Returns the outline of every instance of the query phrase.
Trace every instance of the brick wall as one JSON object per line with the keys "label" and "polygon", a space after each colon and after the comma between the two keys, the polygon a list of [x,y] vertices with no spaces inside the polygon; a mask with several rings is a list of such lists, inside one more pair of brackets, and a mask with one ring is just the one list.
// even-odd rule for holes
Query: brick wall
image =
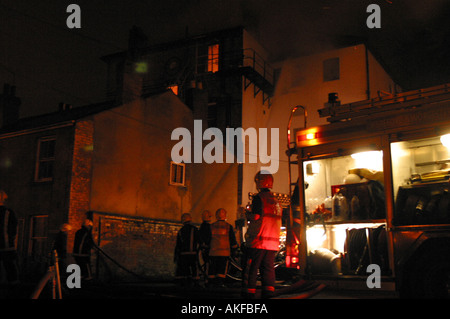
{"label": "brick wall", "polygon": [[93,138],[94,127],[93,126],[93,122],[89,120],[83,120],[76,123],[74,135],[73,157],[72,164],[72,170],[70,186],[69,208],[68,223],[72,226],[72,230],[68,236],[68,252],[72,252],[75,232],[81,227],[82,223],[86,217],[86,213],[90,208],[90,194],[92,166]]}
{"label": "brick wall", "polygon": [[115,261],[112,261],[102,253],[94,254],[92,265],[100,280],[113,281],[170,280],[174,278],[175,267],[173,260],[177,233],[181,226],[179,222],[164,221],[145,218],[113,215],[94,212],[94,237],[101,250]]}

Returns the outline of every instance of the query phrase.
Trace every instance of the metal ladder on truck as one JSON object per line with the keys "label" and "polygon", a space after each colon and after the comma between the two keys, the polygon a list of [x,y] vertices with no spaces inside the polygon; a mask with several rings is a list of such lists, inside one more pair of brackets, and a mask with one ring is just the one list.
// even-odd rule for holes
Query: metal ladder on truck
{"label": "metal ladder on truck", "polygon": [[298,268],[298,257],[299,253],[298,249],[300,242],[299,236],[293,231],[294,227],[294,216],[292,198],[295,188],[298,184],[297,181],[292,182],[292,165],[298,165],[298,160],[293,160],[292,157],[296,152],[295,144],[295,140],[291,142],[291,137],[293,132],[291,132],[291,128],[293,117],[295,113],[298,109],[302,109],[304,118],[304,128],[306,128],[307,122],[307,113],[306,108],[300,105],[296,105],[291,111],[288,124],[287,131],[287,146],[288,166],[289,188],[289,197],[290,201],[289,206],[289,230],[287,234],[286,241],[286,266],[291,267]]}

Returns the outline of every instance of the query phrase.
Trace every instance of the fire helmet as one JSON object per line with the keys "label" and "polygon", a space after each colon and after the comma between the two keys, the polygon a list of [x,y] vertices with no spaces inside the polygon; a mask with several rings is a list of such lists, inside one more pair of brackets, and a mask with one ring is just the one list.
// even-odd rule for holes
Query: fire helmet
{"label": "fire helmet", "polygon": [[93,222],[89,219],[85,219],[83,223],[83,225],[84,227],[89,228],[93,227]]}
{"label": "fire helmet", "polygon": [[0,202],[3,203],[4,203],[4,202],[8,197],[5,191],[4,190],[0,190]]}
{"label": "fire helmet", "polygon": [[273,187],[273,175],[266,171],[261,171],[257,173],[255,177],[255,181],[257,189],[267,188],[270,189]]}
{"label": "fire helmet", "polygon": [[191,214],[187,213],[183,213],[185,214],[182,214],[181,218],[181,222],[184,224],[185,223],[190,222],[192,221],[192,217]]}
{"label": "fire helmet", "polygon": [[66,232],[72,230],[72,226],[69,224],[67,223],[65,223],[61,225],[60,230],[61,231]]}
{"label": "fire helmet", "polygon": [[221,208],[216,211],[216,219],[219,220],[225,220],[227,216],[227,213],[225,209]]}
{"label": "fire helmet", "polygon": [[210,211],[206,210],[202,213],[202,220],[206,222],[210,222],[212,218],[212,215]]}

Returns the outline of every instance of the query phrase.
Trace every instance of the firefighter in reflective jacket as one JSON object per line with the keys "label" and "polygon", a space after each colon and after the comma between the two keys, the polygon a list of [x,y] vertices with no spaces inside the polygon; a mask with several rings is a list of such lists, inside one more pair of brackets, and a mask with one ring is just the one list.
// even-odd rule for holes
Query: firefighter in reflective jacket
{"label": "firefighter in reflective jacket", "polygon": [[191,224],[192,218],[188,212],[181,215],[181,219],[183,226],[177,234],[177,237],[174,255],[174,260],[176,264],[176,270],[175,279],[182,285],[197,285],[199,278],[197,268],[197,256],[200,238],[199,237],[198,228]]}
{"label": "firefighter in reflective jacket", "polygon": [[82,226],[75,234],[74,242],[73,251],[72,255],[79,266],[81,271],[81,279],[88,280],[92,279],[91,262],[91,251],[94,245],[94,241],[92,235],[93,222],[89,219],[85,219]]}
{"label": "firefighter in reflective jacket", "polygon": [[269,298],[274,295],[275,287],[275,277],[274,262],[275,256],[279,248],[279,241],[281,225],[282,209],[279,203],[270,190],[273,186],[273,176],[267,172],[261,171],[255,177],[256,186],[259,192],[253,197],[251,211],[247,213],[247,218],[249,222],[249,226],[246,235],[247,260],[246,269],[244,276],[244,282],[247,286],[247,298],[255,298],[256,291],[257,273],[259,268],[261,274],[262,288],[262,298]]}
{"label": "firefighter in reflective jacket", "polygon": [[12,288],[19,283],[17,261],[17,253],[15,244],[17,235],[17,228],[18,222],[15,213],[4,205],[8,197],[5,191],[0,190],[0,258],[0,262],[2,262],[5,270],[7,279]]}
{"label": "firefighter in reflective jacket", "polygon": [[221,208],[216,211],[216,217],[217,221],[211,224],[211,235],[209,257],[210,255],[210,271],[208,277],[209,281],[216,285],[221,286],[223,285],[227,273],[228,263],[228,259],[232,253],[234,253],[238,247],[233,227],[226,221],[227,213],[225,209]]}

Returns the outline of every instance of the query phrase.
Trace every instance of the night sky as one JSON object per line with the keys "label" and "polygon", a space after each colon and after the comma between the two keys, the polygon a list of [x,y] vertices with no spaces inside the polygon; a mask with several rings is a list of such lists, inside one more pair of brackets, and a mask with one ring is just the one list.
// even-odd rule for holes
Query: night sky
{"label": "night sky", "polygon": [[[420,88],[450,82],[450,0],[281,0],[130,0],[126,1],[112,0],[42,0],[38,1],[0,0],[0,85],[7,83],[17,86],[17,95],[22,98],[21,116],[28,116],[57,110],[59,102],[80,106],[105,100],[106,67],[99,57],[127,49],[129,31],[134,24],[145,31],[151,44],[183,38],[186,34],[195,35],[240,25],[251,31],[272,54],[272,61],[313,53],[344,46],[365,42],[398,84],[407,90]],[[366,24],[367,14],[366,9],[373,2],[381,7],[381,29],[369,29]],[[65,23],[70,13],[65,12],[70,3],[78,4],[81,9],[81,29],[69,29]]]}

